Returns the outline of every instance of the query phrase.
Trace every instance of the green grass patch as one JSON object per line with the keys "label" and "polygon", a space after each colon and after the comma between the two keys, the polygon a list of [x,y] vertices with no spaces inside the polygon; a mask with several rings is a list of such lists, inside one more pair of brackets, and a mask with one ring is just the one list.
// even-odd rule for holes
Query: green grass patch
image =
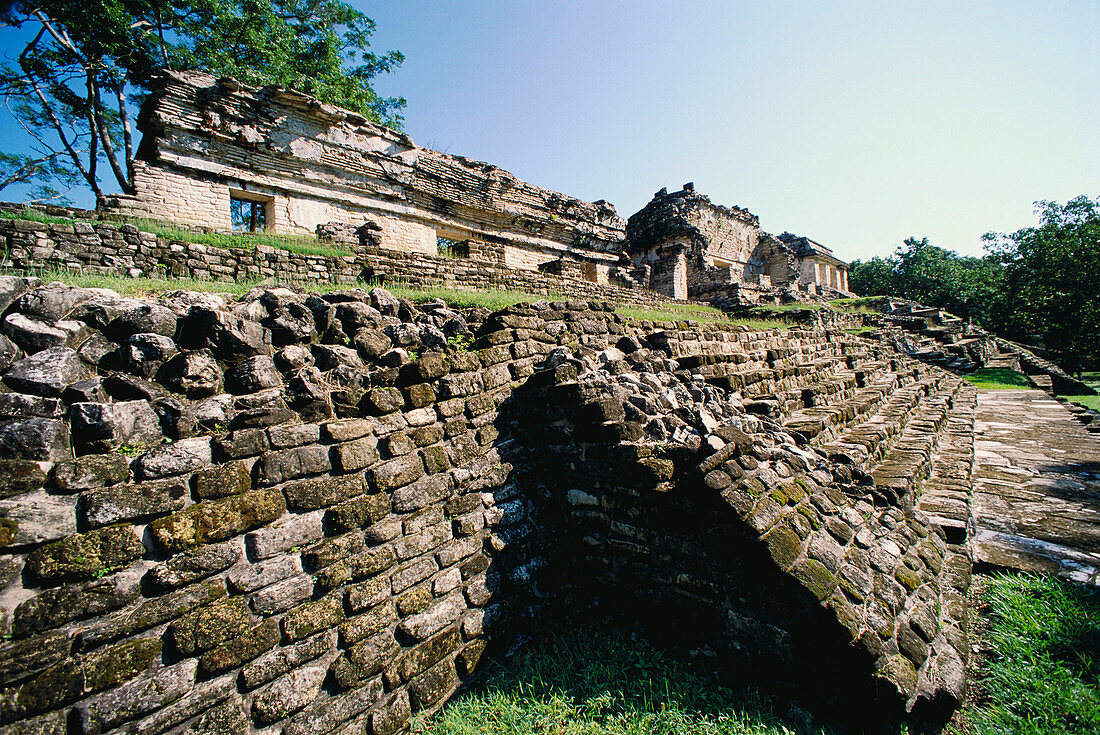
{"label": "green grass patch", "polygon": [[1100,411],[1100,395],[1068,395],[1070,396],[1063,396],[1069,401],[1080,405],[1090,409]]}
{"label": "green grass patch", "polygon": [[[551,300],[565,300],[566,297],[557,294],[539,295],[513,290],[495,290],[489,291],[463,290],[441,287],[411,287],[398,284],[383,284],[384,288],[399,298],[406,298],[417,304],[440,298],[453,308],[484,307],[494,311],[519,303],[529,303],[544,299]],[[368,289],[380,284],[361,283],[360,287]]]}
{"label": "green grass patch", "polygon": [[653,308],[641,307],[624,304],[616,304],[616,311],[623,316],[640,320],[661,321],[693,321],[710,323],[730,320],[726,314],[717,308],[700,304],[685,304],[671,303]]}
{"label": "green grass patch", "polygon": [[34,210],[8,211],[0,211],[0,219],[9,221],[18,220],[31,221],[46,224],[74,225],[75,219],[45,214]]}
{"label": "green grass patch", "polygon": [[216,281],[187,278],[154,278],[121,276],[52,270],[45,270],[34,274],[45,283],[57,281],[73,286],[85,288],[104,288],[113,290],[125,296],[154,296],[176,290],[185,290],[214,293],[228,293],[239,297],[260,284],[260,281]]}
{"label": "green grass patch", "polygon": [[126,220],[144,232],[150,232],[166,239],[200,244],[227,249],[245,249],[254,250],[259,245],[280,249],[299,254],[327,257],[341,257],[353,255],[352,251],[344,247],[319,243],[315,236],[278,235],[265,233],[232,233],[204,232],[153,220],[141,219]]}
{"label": "green grass patch", "polygon": [[979,388],[986,389],[1029,389],[1034,387],[1022,373],[1006,368],[981,368],[968,375],[964,376],[967,381]]}
{"label": "green grass patch", "polygon": [[617,632],[582,628],[545,638],[502,664],[492,664],[486,684],[456,699],[432,719],[414,721],[412,732],[424,735],[512,735],[543,733],[558,735],[640,735],[659,732],[665,735],[790,735],[796,728],[778,716],[774,703],[751,688],[735,691],[720,684],[715,678],[662,651],[633,642]]}
{"label": "green grass patch", "polygon": [[1100,732],[1100,591],[1054,578],[1014,573],[991,576],[981,598],[989,627],[984,636],[990,652],[977,682],[977,700],[963,712],[965,725],[955,731],[962,733],[1015,733],[1033,735]]}

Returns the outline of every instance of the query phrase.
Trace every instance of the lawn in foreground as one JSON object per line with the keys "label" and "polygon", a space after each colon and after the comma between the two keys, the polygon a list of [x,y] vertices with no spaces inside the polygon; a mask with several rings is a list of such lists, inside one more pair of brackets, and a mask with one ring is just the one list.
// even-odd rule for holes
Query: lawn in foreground
{"label": "lawn in foreground", "polygon": [[529,733],[553,733],[557,735],[647,735],[658,732],[667,735],[792,735],[798,730],[777,714],[774,703],[753,690],[732,691],[705,673],[664,652],[629,640],[620,633],[606,630],[578,629],[546,638],[492,669],[485,684],[451,702],[435,717],[414,722],[413,733],[424,735],[519,735]]}
{"label": "lawn in foreground", "polygon": [[989,576],[981,598],[987,626],[981,638],[989,654],[976,683],[976,699],[961,715],[953,732],[977,735],[1009,733],[1024,735],[1093,734],[1100,732],[1100,591],[1049,577],[1017,573]]}

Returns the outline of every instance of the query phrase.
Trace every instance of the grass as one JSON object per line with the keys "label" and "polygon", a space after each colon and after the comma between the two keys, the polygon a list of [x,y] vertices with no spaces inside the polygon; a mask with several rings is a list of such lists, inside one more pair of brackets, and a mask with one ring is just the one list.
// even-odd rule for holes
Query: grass
{"label": "grass", "polygon": [[[510,290],[477,291],[438,287],[412,287],[399,284],[383,284],[384,288],[399,298],[406,298],[417,304],[440,298],[453,308],[484,307],[494,311],[522,302],[531,303],[541,299],[554,300],[565,300],[566,297],[556,294],[538,295],[520,291]],[[370,288],[377,284],[364,284],[359,287]]]}
{"label": "grass", "polygon": [[981,368],[963,377],[969,382],[979,388],[986,389],[1029,389],[1034,387],[1022,373],[1006,368]]}
{"label": "grass", "polygon": [[718,683],[714,677],[656,649],[633,642],[617,632],[586,627],[546,637],[504,663],[492,664],[486,684],[452,701],[435,718],[415,720],[412,732],[422,735],[525,735],[529,733],[552,733],[556,735],[734,735],[791,735],[797,730],[777,714],[775,704],[751,688],[735,691]]}
{"label": "grass", "polygon": [[727,315],[719,309],[709,306],[698,304],[685,304],[672,303],[654,308],[650,308],[616,304],[616,311],[623,316],[642,320],[675,322],[688,320],[711,323],[725,321],[729,321]]}
{"label": "grass", "polygon": [[261,285],[260,281],[215,281],[186,278],[161,278],[131,277],[52,270],[35,273],[44,282],[58,281],[73,286],[85,288],[104,288],[113,290],[125,296],[143,296],[156,295],[175,290],[185,290],[214,293],[228,293],[237,296],[243,295],[256,286]]}
{"label": "grass", "polygon": [[37,222],[47,224],[71,225],[75,223],[75,219],[49,215],[33,210],[28,210],[12,211],[2,210],[0,213],[0,220],[21,220]]}
{"label": "grass", "polygon": [[990,576],[981,598],[988,627],[982,637],[989,652],[976,683],[976,696],[957,721],[954,732],[969,735],[1016,733],[1023,735],[1046,735],[1100,732],[1100,591],[1053,578],[1016,573]]}
{"label": "grass", "polygon": [[131,219],[126,222],[135,226],[140,230],[153,233],[165,239],[202,244],[227,249],[254,249],[259,245],[280,249],[299,254],[326,257],[342,257],[354,255],[352,251],[344,247],[319,243],[315,236],[276,235],[265,233],[234,233],[202,232],[175,225],[147,219]]}
{"label": "grass", "polygon": [[[352,251],[345,247],[320,243],[315,236],[276,235],[264,233],[233,233],[203,232],[155,220],[130,218],[123,222],[136,226],[140,230],[153,233],[165,239],[202,244],[227,249],[244,249],[253,250],[260,245],[304,255],[327,257],[343,257],[355,255]],[[31,209],[18,211],[0,211],[0,220],[23,220],[49,224],[72,225],[77,220],[49,215]]]}
{"label": "grass", "polygon": [[[1066,395],[1065,398],[1070,401],[1094,410],[1100,411],[1100,395]],[[1081,377],[1083,382],[1094,389],[1100,392],[1100,372],[1083,372]]]}
{"label": "grass", "polygon": [[[558,735],[639,735],[658,732],[667,735],[786,735],[804,731],[805,724],[782,716],[779,704],[751,687],[733,689],[721,684],[714,676],[670,654],[633,641],[614,631],[582,627],[544,637],[504,663],[485,663],[485,682],[456,698],[433,717],[415,719],[412,732],[421,735],[524,735],[549,732]],[[981,578],[978,612],[982,620],[972,638],[985,652],[968,701],[946,729],[952,735],[1080,735],[1100,733],[1100,591],[1047,576],[1003,573]]]}

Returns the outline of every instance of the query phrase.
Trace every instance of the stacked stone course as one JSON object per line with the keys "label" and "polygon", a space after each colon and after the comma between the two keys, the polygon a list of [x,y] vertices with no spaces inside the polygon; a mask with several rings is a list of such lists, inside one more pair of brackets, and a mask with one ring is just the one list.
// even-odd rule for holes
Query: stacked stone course
{"label": "stacked stone course", "polygon": [[352,285],[364,280],[421,287],[441,287],[465,289],[512,289],[541,295],[603,300],[650,306],[671,301],[654,293],[625,285],[593,282],[578,273],[520,270],[505,265],[502,247],[476,242],[466,244],[462,258],[385,249],[372,240],[372,230],[333,223],[319,228],[323,242],[345,244],[354,255],[338,257],[301,254],[264,246],[253,249],[237,249],[166,239],[128,224],[81,220],[72,225],[42,223],[25,220],[0,220],[0,238],[5,246],[0,266],[11,271],[31,274],[50,269],[133,277],[168,277],[226,281],[270,280],[281,283],[329,283]]}
{"label": "stacked stone course", "polygon": [[[714,655],[717,667],[744,658],[775,680],[851,683],[852,696],[869,691],[892,717],[923,703],[958,698],[966,629],[959,601],[970,563],[914,508],[959,384],[946,373],[849,334],[813,330],[759,331],[625,320],[604,301],[543,301],[494,312],[401,301],[380,288],[309,295],[285,288],[256,289],[238,300],[177,290],[155,301],[4,276],[0,280],[0,632],[0,725],[8,732],[167,732],[396,733],[405,729],[413,711],[432,711],[476,672],[479,661],[555,620],[578,620],[616,600],[654,638]],[[826,692],[808,685],[798,696],[829,700]]]}

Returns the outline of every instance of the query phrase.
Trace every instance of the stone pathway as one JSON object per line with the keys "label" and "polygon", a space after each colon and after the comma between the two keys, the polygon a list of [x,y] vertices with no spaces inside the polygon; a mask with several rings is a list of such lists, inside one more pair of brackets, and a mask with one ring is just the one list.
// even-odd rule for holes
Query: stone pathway
{"label": "stone pathway", "polygon": [[1100,436],[1091,433],[1062,405],[1040,390],[981,390],[978,395],[975,426],[972,516],[975,531],[972,541],[976,561],[991,566],[1052,573],[1081,582],[1100,585]]}

